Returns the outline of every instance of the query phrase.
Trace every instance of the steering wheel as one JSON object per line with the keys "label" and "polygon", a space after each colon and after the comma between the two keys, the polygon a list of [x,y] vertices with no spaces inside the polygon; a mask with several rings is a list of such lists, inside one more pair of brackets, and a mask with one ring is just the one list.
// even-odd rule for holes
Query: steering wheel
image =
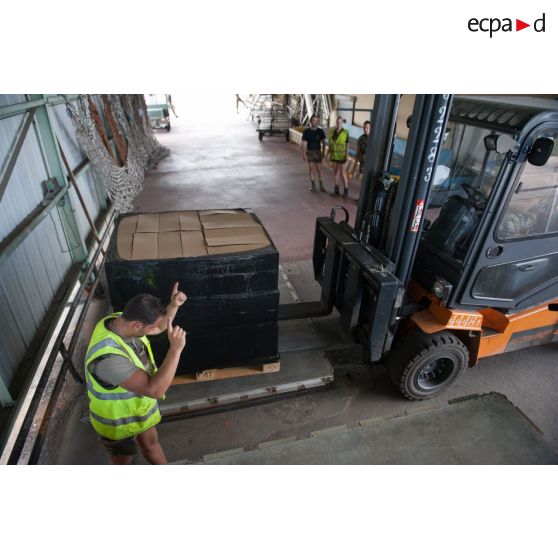
{"label": "steering wheel", "polygon": [[479,191],[473,188],[467,184],[461,183],[460,185],[467,194],[469,198],[471,198],[476,205],[481,204],[487,204],[488,198],[483,194]]}

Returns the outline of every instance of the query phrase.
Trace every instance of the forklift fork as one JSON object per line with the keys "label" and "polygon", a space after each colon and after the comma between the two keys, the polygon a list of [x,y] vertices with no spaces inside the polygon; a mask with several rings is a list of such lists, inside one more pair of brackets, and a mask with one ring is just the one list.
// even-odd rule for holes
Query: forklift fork
{"label": "forklift fork", "polygon": [[374,362],[380,360],[384,352],[389,350],[392,338],[391,327],[394,323],[394,316],[401,298],[398,294],[401,284],[392,273],[394,266],[382,253],[370,246],[363,245],[359,240],[354,230],[344,221],[337,223],[329,218],[317,218],[313,260],[315,277],[322,287],[321,305],[331,311],[334,307],[339,311],[341,327],[364,346],[367,361]]}

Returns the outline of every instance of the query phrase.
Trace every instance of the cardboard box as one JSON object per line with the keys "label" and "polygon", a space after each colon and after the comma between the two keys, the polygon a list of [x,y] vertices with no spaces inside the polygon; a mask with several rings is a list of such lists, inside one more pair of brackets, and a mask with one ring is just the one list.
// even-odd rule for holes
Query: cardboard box
{"label": "cardboard box", "polygon": [[223,228],[205,229],[204,234],[207,245],[212,247],[227,246],[235,246],[265,244],[267,240],[267,235],[261,226],[257,227],[241,227]]}
{"label": "cardboard box", "polygon": [[204,229],[222,229],[240,227],[259,227],[259,225],[252,217],[249,213],[240,212],[236,213],[212,213],[199,216]]}
{"label": "cardboard box", "polygon": [[203,212],[194,211],[170,212],[147,214],[139,214],[122,217],[117,228],[117,248],[120,257],[125,260],[145,260],[203,256],[209,253],[213,255],[222,254],[238,253],[262,248],[271,244],[268,235],[252,213],[242,210],[208,210]]}

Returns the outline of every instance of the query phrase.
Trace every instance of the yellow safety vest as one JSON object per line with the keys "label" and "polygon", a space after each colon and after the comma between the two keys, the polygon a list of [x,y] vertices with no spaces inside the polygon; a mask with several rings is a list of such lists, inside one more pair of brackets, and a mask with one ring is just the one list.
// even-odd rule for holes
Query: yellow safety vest
{"label": "yellow safety vest", "polygon": [[118,317],[122,313],[116,313],[106,317],[99,321],[94,330],[88,347],[85,359],[85,371],[87,383],[91,424],[100,435],[109,439],[118,440],[138,435],[159,423],[161,418],[157,400],[146,396],[142,396],[118,386],[113,389],[107,389],[101,386],[89,369],[92,362],[103,355],[114,354],[128,358],[134,365],[153,376],[157,371],[149,341],[146,336],[139,338],[145,345],[151,367],[148,371],[140,359],[130,346],[126,344],[122,338],[107,328],[105,322],[110,319]]}
{"label": "yellow safety vest", "polygon": [[343,160],[347,158],[347,142],[349,135],[348,129],[343,128],[340,132],[336,139],[334,141],[334,136],[335,128],[330,131],[329,138],[330,159],[333,161],[338,161]]}

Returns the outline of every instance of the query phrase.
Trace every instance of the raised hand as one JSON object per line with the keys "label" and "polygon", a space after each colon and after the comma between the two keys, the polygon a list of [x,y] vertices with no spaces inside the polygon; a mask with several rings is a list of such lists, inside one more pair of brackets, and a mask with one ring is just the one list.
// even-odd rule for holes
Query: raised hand
{"label": "raised hand", "polygon": [[183,329],[178,326],[172,326],[172,321],[168,319],[167,328],[168,338],[170,345],[171,349],[174,349],[181,352],[184,348],[186,343],[186,333]]}
{"label": "raised hand", "polygon": [[179,290],[179,284],[180,283],[176,282],[173,287],[170,302],[173,307],[178,308],[186,302],[187,298],[186,294],[180,291]]}

